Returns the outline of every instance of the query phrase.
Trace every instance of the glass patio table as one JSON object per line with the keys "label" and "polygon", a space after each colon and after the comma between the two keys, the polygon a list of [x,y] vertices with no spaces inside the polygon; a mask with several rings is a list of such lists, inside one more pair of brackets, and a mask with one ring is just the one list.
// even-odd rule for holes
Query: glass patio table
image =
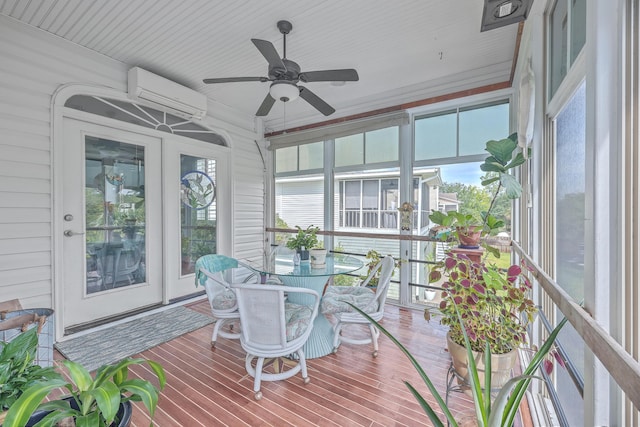
{"label": "glass patio table", "polygon": [[[285,286],[302,287],[315,290],[322,296],[325,285],[330,277],[341,274],[351,273],[363,267],[363,262],[357,258],[350,256],[338,254],[328,254],[324,265],[320,266],[312,265],[307,261],[303,261],[298,265],[294,265],[293,258],[294,252],[278,252],[269,256],[264,268],[251,267],[262,275],[276,275]],[[312,332],[307,342],[303,348],[306,358],[310,359],[324,356],[330,354],[333,350],[333,344],[334,334],[332,325],[322,313],[318,313],[314,323]],[[288,300],[293,303],[308,304],[312,301],[312,297],[305,295],[291,295]]]}

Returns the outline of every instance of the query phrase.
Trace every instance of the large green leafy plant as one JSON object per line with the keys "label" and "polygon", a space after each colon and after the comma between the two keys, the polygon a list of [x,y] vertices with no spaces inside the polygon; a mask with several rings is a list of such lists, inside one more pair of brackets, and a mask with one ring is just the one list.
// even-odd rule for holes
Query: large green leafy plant
{"label": "large green leafy plant", "polygon": [[[554,346],[555,339],[566,322],[566,317],[555,328],[544,343],[533,356],[521,375],[513,377],[498,391],[496,396],[492,395],[491,380],[491,350],[487,343],[484,353],[484,361],[487,368],[484,385],[480,383],[478,370],[473,356],[471,342],[463,328],[464,343],[469,361],[470,386],[473,398],[476,420],[478,427],[497,427],[512,426],[522,400],[532,379],[536,378],[541,379],[535,375],[539,367],[546,359],[548,354]],[[395,344],[405,354],[419,374],[445,416],[444,422],[427,401],[415,388],[410,382],[404,380],[405,384],[417,400],[435,427],[444,427],[446,422],[453,427],[458,427],[458,422],[455,418],[433,383],[414,356],[389,332],[364,312],[352,305],[352,307],[366,318]],[[458,313],[458,321],[462,324],[462,317]]]}
{"label": "large green leafy plant", "polygon": [[538,309],[529,297],[531,283],[520,265],[512,265],[505,271],[487,263],[474,261],[464,254],[448,253],[440,267],[432,270],[429,277],[430,283],[438,282],[444,276],[442,300],[438,308],[442,315],[441,323],[450,327],[449,333],[452,340],[459,345],[464,345],[466,332],[470,340],[472,349],[482,353],[488,344],[492,353],[499,354],[507,353],[525,343],[527,327]]}
{"label": "large green leafy plant", "polygon": [[[517,140],[517,132],[502,140],[491,140],[486,143],[485,149],[489,154],[480,166],[481,171],[488,173],[489,177],[481,182],[482,186],[487,187],[497,182],[487,211],[478,213],[478,215],[464,214],[453,211],[445,212],[433,211],[429,217],[432,222],[452,229],[452,233],[457,236],[461,234],[467,235],[477,228],[482,235],[492,235],[505,226],[504,222],[491,214],[499,195],[503,189],[508,199],[516,199],[522,196],[522,187],[518,181],[510,172],[527,161],[522,152],[518,147]],[[485,246],[489,251],[496,252],[492,248]],[[499,252],[495,255],[499,257]]]}
{"label": "large green leafy plant", "polygon": [[[3,427],[19,427],[24,426],[34,411],[38,409],[51,412],[39,422],[37,426],[54,426],[63,419],[74,418],[77,427],[103,427],[110,426],[114,420],[121,404],[128,401],[142,401],[152,418],[159,398],[160,391],[164,388],[166,381],[164,370],[161,365],[151,360],[127,358],[113,365],[105,365],[97,369],[94,377],[80,364],[67,360],[62,362],[68,373],[69,382],[59,378],[38,382],[27,389],[8,411]],[[128,378],[130,365],[147,363],[158,379],[158,387],[148,380]],[[50,401],[40,404],[51,391],[63,387],[70,395],[70,399]]]}
{"label": "large green leafy plant", "polygon": [[0,411],[4,411],[13,405],[22,394],[26,390],[37,381],[59,379],[62,377],[51,367],[44,368],[34,363],[36,356],[38,345],[38,329],[34,327],[18,335],[9,342],[0,342],[0,346],[2,350],[0,353]]}

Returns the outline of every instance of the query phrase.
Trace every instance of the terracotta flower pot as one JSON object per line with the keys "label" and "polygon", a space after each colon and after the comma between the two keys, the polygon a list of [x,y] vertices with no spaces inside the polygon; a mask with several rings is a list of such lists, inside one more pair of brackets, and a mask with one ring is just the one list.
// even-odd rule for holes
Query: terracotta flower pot
{"label": "terracotta flower pot", "polygon": [[[512,376],[512,370],[515,364],[517,356],[516,350],[512,350],[511,352],[503,354],[492,354],[491,363],[491,379],[492,389],[499,389],[503,387]],[[452,358],[453,366],[456,372],[459,386],[465,387],[469,385],[468,362],[466,348],[452,341],[448,332],[447,334],[447,347]],[[473,352],[474,358],[478,372],[480,384],[484,384],[484,375],[485,371],[484,358],[484,353],[477,352]]]}
{"label": "terracotta flower pot", "polygon": [[459,247],[466,249],[478,249],[481,237],[482,230],[481,226],[470,226],[466,227],[456,227],[459,243]]}

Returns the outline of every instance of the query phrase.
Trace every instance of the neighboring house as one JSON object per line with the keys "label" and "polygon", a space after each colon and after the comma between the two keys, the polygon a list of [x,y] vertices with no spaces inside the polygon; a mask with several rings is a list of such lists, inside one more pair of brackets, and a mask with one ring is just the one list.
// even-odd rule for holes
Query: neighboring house
{"label": "neighboring house", "polygon": [[438,210],[442,212],[457,211],[459,210],[459,202],[457,198],[457,193],[439,193]]}

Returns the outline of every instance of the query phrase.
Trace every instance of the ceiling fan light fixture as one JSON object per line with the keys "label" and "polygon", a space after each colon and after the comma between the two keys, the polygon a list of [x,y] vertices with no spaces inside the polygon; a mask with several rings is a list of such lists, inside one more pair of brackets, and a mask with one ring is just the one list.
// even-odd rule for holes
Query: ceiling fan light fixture
{"label": "ceiling fan light fixture", "polygon": [[299,89],[294,83],[286,81],[277,81],[271,84],[269,92],[272,97],[277,100],[284,102],[288,102],[296,100],[300,94]]}

